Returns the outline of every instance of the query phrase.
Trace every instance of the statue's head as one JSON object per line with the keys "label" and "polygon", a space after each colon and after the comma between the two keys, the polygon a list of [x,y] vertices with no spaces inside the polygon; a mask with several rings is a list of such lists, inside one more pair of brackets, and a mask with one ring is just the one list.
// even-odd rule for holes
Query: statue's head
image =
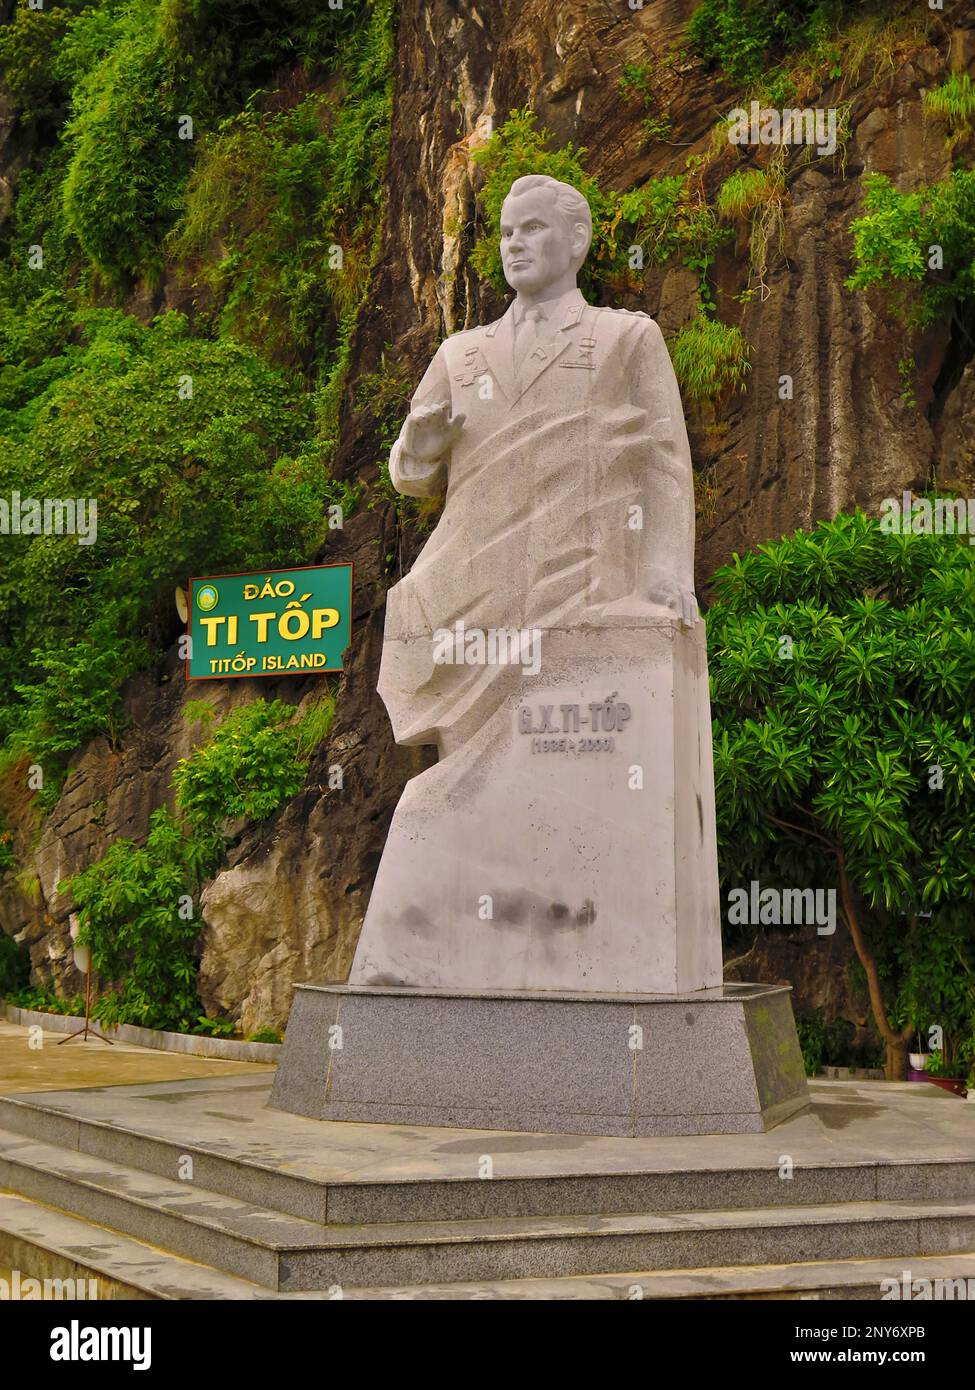
{"label": "statue's head", "polygon": [[587,255],[592,239],[592,218],[587,199],[572,186],[544,175],[532,175],[519,178],[513,182],[501,210],[501,256],[505,278],[513,290],[539,296],[549,285],[555,286],[576,275]]}

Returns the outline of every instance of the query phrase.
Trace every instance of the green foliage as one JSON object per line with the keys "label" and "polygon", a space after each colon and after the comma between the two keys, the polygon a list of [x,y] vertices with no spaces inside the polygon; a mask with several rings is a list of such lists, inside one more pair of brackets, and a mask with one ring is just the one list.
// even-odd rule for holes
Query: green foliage
{"label": "green foliage", "polygon": [[195,940],[199,929],[192,903],[202,881],[219,862],[223,843],[212,834],[192,836],[167,809],[160,809],[152,815],[146,844],[141,848],[129,840],[116,840],[102,859],[60,886],[74,898],[81,923],[79,942],[91,946],[93,969],[114,988],[100,998],[93,1012],[106,1026],[124,1022],[155,1028],[185,1029],[200,1016],[196,992]]}
{"label": "green foliage", "polygon": [[971,986],[975,976],[975,932],[965,907],[954,904],[939,912],[937,918],[919,918],[913,929],[905,934],[882,941],[879,954],[885,977],[900,985],[889,1012],[896,1025],[908,1023],[916,1035],[925,1037],[934,1025],[943,1030],[945,1066],[956,1070],[944,1071],[944,1075],[957,1075],[959,1046],[975,1029],[975,992]]}
{"label": "green foliage", "polygon": [[302,787],[307,762],[309,738],[319,743],[331,722],[335,703],[327,699],[313,707],[313,729],[292,723],[294,708],[279,700],[269,703],[260,699],[231,711],[215,730],[211,739],[175,768],[172,779],[178,807],[191,827],[200,829],[242,816],[259,820],[266,819]]}
{"label": "green foliage", "polygon": [[79,14],[68,27],[63,48],[50,62],[54,75],[69,79],[71,118],[63,134],[71,155],[63,192],[67,221],[89,261],[109,284],[125,286],[135,275],[158,281],[162,271],[161,241],[177,217],[198,139],[215,128],[228,109],[236,110],[285,63],[351,65],[350,101],[342,105],[333,135],[331,203],[343,198],[342,209],[361,208],[381,171],[386,135],[381,85],[389,79],[391,0],[348,0],[341,10],[325,9],[309,19],[300,0],[162,0],[128,0],[123,4],[103,3]]}
{"label": "green foliage", "polygon": [[[74,898],[82,925],[79,941],[91,944],[93,967],[111,987],[98,1001],[95,1013],[106,1024],[128,1023],[222,1037],[235,1035],[233,1022],[202,1017],[196,995],[198,914],[195,904],[203,881],[214,873],[224,853],[223,825],[237,817],[265,820],[301,788],[311,751],[326,734],[335,706],[328,695],[295,720],[295,708],[277,700],[267,704],[262,698],[231,711],[216,727],[210,739],[177,765],[172,777],[177,813],[162,809],[153,814],[144,847],[126,839],[114,842],[102,859],[60,886]],[[183,709],[189,721],[203,723],[203,701],[191,701]]]}
{"label": "green foliage", "polygon": [[958,1078],[959,1066],[955,1060],[940,1051],[935,1051],[928,1055],[924,1070],[929,1076],[950,1079]]}
{"label": "green foliage", "polygon": [[[114,735],[114,711],[122,681],[148,659],[147,647],[169,623],[173,587],[190,573],[301,562],[322,531],[322,512],[331,492],[326,475],[313,461],[292,457],[310,423],[309,401],[294,381],[236,342],[193,339],[182,316],[170,312],[146,327],[115,310],[80,313],[84,344],[70,347],[46,390],[20,407],[19,377],[0,373],[0,402],[7,406],[7,441],[0,459],[0,497],[97,498],[97,543],[83,546],[71,535],[11,536],[4,541],[7,560],[0,582],[0,731],[36,761],[56,761],[97,732]],[[189,380],[192,396],[179,390]]]}
{"label": "green foliage", "polygon": [[[86,0],[48,0],[42,9],[30,9],[25,2],[17,5],[12,20],[0,27],[0,76],[17,104],[20,124],[26,128],[35,128],[59,118],[71,88],[59,60],[75,17],[85,6]],[[96,11],[100,18],[105,12],[100,8]]]}
{"label": "green foliage", "polygon": [[806,1075],[814,1078],[827,1066],[859,1068],[883,1067],[883,1053],[874,1046],[854,1047],[855,1026],[843,1017],[826,1022],[818,1013],[807,1017],[796,1017],[796,1024]]}
{"label": "green foliage", "polygon": [[247,1037],[246,1041],[251,1042],[273,1044],[281,1044],[283,1040],[281,1034],[276,1030],[268,1028],[263,1028],[251,1034]]}
{"label": "green foliage", "polygon": [[13,845],[13,836],[3,812],[0,810],[0,877],[17,863]]}
{"label": "green foliage", "polygon": [[842,20],[849,20],[853,11],[865,13],[878,8],[877,0],[705,0],[696,7],[688,26],[687,37],[690,48],[708,63],[742,86],[756,86],[763,81],[769,68],[787,54],[826,45],[830,34]]}
{"label": "green foliage", "polygon": [[719,216],[732,219],[742,218],[777,195],[781,189],[781,180],[764,170],[759,169],[735,170],[722,184],[715,199],[715,206]]}
{"label": "green foliage", "polygon": [[0,930],[0,997],[10,1000],[13,995],[27,986],[30,974],[30,957],[28,948]]}
{"label": "green foliage", "polygon": [[946,120],[953,129],[970,129],[975,113],[975,84],[968,74],[952,73],[943,84],[924,93],[924,99],[927,109]]}
{"label": "green foliage", "polygon": [[[909,323],[921,327],[929,325],[951,304],[971,306],[975,301],[975,171],[957,169],[946,179],[909,193],[899,193],[885,175],[875,174],[864,177],[864,213],[852,223],[856,269],[846,282],[849,288],[862,291],[875,286],[889,294],[895,311]],[[943,267],[928,268],[933,247],[941,247]]]}
{"label": "green foliage", "polygon": [[6,1002],[18,1008],[73,1017],[83,1017],[85,1012],[85,1001],[82,995],[64,998],[60,997],[52,990],[45,986],[20,988],[9,995]]}
{"label": "green foliage", "polygon": [[704,199],[698,182],[689,174],[658,177],[625,194],[619,195],[608,230],[609,254],[619,264],[631,244],[643,247],[647,265],[662,265],[675,258],[704,277],[718,247],[731,234],[718,226],[714,213]]}
{"label": "green foliage", "polygon": [[189,114],[199,119],[205,101],[178,53],[167,47],[156,23],[158,7],[147,0],[135,0],[115,15],[111,48],[77,84],[72,95],[73,116],[64,133],[72,155],[64,185],[64,204],[67,223],[89,261],[108,282],[123,284],[140,272],[158,280],[162,271],[157,243],[172,221],[174,203],[192,159],[192,141],[179,137],[179,117]]}
{"label": "green foliage", "polygon": [[193,1034],[218,1038],[234,1038],[237,1034],[237,1027],[233,1020],[224,1018],[211,1018],[204,1015],[199,1015],[196,1021],[188,1031]]}
{"label": "green foliage", "polygon": [[678,333],[669,346],[676,376],[687,399],[693,401],[714,401],[726,391],[744,390],[746,373],[750,370],[750,347],[739,329],[700,314]]}
{"label": "green foliage", "polygon": [[254,103],[201,138],[199,154],[183,194],[180,218],[166,241],[169,250],[198,289],[205,289],[216,307],[219,327],[285,361],[310,360],[323,354],[336,337],[336,320],[359,306],[367,284],[379,228],[391,106],[392,7],[383,0],[338,43],[334,63],[343,83],[341,97],[310,94],[289,110],[259,110]]}
{"label": "green foliage", "polygon": [[708,615],[720,860],[736,884],[756,879],[769,886],[837,885],[844,865],[869,947],[879,965],[892,1024],[932,1021],[959,1028],[959,995],[948,979],[962,976],[956,946],[972,960],[972,924],[964,909],[975,886],[975,731],[970,696],[975,673],[975,554],[962,537],[882,530],[880,523],[856,512],[736,558],[714,576],[715,603]]}

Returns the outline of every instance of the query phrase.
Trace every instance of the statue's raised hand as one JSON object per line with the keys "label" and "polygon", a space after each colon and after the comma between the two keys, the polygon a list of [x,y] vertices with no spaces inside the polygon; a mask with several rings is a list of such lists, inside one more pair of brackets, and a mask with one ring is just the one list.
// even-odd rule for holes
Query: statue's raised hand
{"label": "statue's raised hand", "polygon": [[446,401],[419,406],[410,412],[405,424],[403,442],[407,454],[420,460],[431,461],[441,458],[450,451],[461,431],[466,417],[463,413],[450,417],[450,403]]}

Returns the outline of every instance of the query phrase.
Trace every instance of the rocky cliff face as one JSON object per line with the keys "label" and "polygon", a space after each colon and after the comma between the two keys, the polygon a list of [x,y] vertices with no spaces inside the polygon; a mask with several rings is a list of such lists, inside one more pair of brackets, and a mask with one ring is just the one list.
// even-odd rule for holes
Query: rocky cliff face
{"label": "rocky cliff face", "polygon": [[[935,329],[916,342],[915,404],[905,404],[898,361],[905,356],[903,330],[876,301],[843,288],[852,267],[849,224],[860,208],[864,174],[885,172],[903,192],[945,176],[952,166],[942,127],[924,115],[921,96],[949,70],[975,72],[975,18],[967,5],[948,5],[929,35],[906,40],[841,94],[850,127],[844,161],[798,165],[788,179],[781,244],[772,247],[763,293],[742,304],[734,298],[748,283],[744,242],[724,246],[713,269],[720,318],[739,325],[756,350],[746,391],[721,405],[688,410],[694,459],[704,478],[698,536],[698,585],[734,552],[858,505],[876,512],[882,499],[936,478],[968,495],[975,493],[975,372],[970,343]],[[467,265],[477,225],[475,150],[513,108],[531,106],[556,139],[586,147],[585,165],[606,186],[625,189],[683,168],[688,155],[707,152],[716,120],[737,94],[694,59],[670,57],[694,8],[693,0],[662,0],[635,10],[616,0],[401,0],[386,224],[373,286],[353,340],[335,469],[341,477],[374,479],[389,419],[357,389],[363,378],[417,381],[441,336],[497,315],[504,305]],[[410,564],[422,539],[387,506],[359,509],[326,557],[357,562],[355,638],[331,736],[313,762],[305,790],[271,823],[244,829],[203,898],[201,993],[209,1009],[238,1016],[245,1029],[286,1023],[292,983],[306,979],[343,980],[348,970],[389,819],[404,782],[425,765],[427,754],[394,748],[376,688],[385,588]],[[115,835],[141,836],[193,734],[179,714],[185,693],[174,656],[163,670],[140,677],[128,692],[129,731],[118,753],[98,742],[79,753],[60,801],[30,853],[40,887],[7,891],[1,911],[5,931],[26,929],[37,973],[73,989],[59,879],[89,863]],[[666,333],[679,328],[696,310],[696,278],[681,267],[648,273],[644,295],[617,300],[657,316]],[[651,64],[672,126],[666,139],[645,140],[640,104],[621,95],[619,79],[625,65]],[[213,698],[228,702],[287,692],[250,682],[218,688]],[[344,788],[329,792],[327,769],[343,767]],[[784,375],[793,378],[792,399],[779,399]],[[821,93],[817,105],[840,99],[839,86]],[[810,984],[808,1006],[823,1002]]]}

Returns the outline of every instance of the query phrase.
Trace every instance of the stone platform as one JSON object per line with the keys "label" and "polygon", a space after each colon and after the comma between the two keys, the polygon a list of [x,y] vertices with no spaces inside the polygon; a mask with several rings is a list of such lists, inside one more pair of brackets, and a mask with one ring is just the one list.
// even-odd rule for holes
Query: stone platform
{"label": "stone platform", "polygon": [[83,1090],[0,1096],[0,1190],[0,1243],[0,1262],[28,1274],[95,1276],[125,1297],[240,1299],[295,1298],[633,1298],[636,1284],[646,1299],[881,1297],[883,1278],[970,1277],[975,1270],[975,1106],[924,1084],[812,1082],[810,1109],[769,1133],[667,1138],[615,1138],[315,1121],[268,1108],[270,1078],[258,1073],[137,1085],[112,1085],[104,1072],[99,1086]]}
{"label": "stone platform", "polygon": [[808,1106],[807,1086],[787,987],[743,984],[674,995],[614,995],[500,991],[489,992],[298,985],[271,1102],[275,1108],[321,1120],[451,1126],[462,1128],[626,1136],[748,1133],[767,1130]]}

